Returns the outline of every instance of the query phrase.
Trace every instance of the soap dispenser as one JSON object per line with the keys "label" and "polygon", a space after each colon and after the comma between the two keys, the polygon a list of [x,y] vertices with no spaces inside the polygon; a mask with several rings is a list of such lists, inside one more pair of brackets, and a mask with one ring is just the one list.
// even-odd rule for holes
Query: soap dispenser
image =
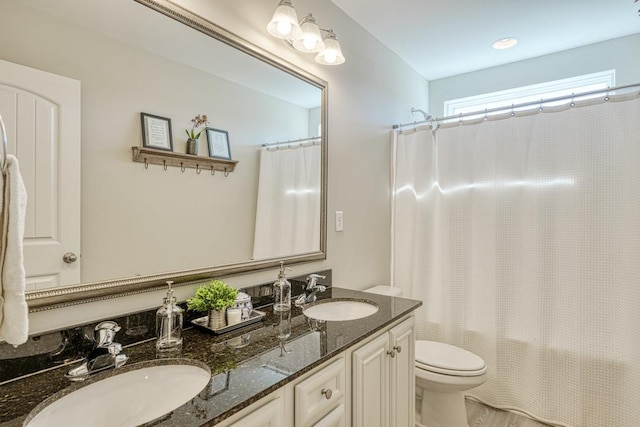
{"label": "soap dispenser", "polygon": [[176,298],[173,294],[172,281],[167,281],[168,289],[167,295],[164,299],[162,306],[157,310],[156,317],[156,332],[157,338],[156,347],[158,354],[164,354],[178,352],[182,349],[182,340],[183,310],[176,302]]}
{"label": "soap dispenser", "polygon": [[[277,312],[282,312],[287,311],[291,309],[291,284],[286,278],[284,263],[282,260],[280,263],[280,269],[277,281],[273,283],[274,291],[274,305],[273,310]],[[286,269],[290,270],[289,268]]]}

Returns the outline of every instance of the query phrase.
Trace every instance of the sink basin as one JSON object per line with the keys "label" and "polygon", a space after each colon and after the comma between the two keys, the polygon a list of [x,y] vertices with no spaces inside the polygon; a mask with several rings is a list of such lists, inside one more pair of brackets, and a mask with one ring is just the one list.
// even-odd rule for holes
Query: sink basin
{"label": "sink basin", "polygon": [[110,427],[138,426],[162,416],[181,406],[201,392],[211,379],[211,373],[206,365],[196,361],[183,359],[168,359],[135,364],[100,375],[101,380],[97,376],[77,385],[72,386],[57,393],[38,405],[27,418],[24,425],[28,427],[49,426],[60,426],[71,427],[75,426]]}
{"label": "sink basin", "polygon": [[378,307],[375,303],[367,301],[346,299],[330,299],[323,301],[319,301],[303,310],[303,314],[308,317],[313,319],[327,321],[345,321],[358,319],[370,316],[378,311]]}

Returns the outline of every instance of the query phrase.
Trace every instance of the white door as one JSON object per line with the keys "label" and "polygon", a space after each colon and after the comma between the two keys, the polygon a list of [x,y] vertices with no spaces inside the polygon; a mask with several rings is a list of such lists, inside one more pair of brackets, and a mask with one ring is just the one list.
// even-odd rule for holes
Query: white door
{"label": "white door", "polygon": [[[8,151],[18,158],[28,197],[24,242],[24,250],[27,290],[31,290],[80,283],[80,90],[80,81],[0,60],[0,114],[4,121],[8,136]],[[63,259],[65,253],[74,254],[77,258],[76,262],[66,263]]]}
{"label": "white door", "polygon": [[391,361],[390,382],[390,398],[391,396],[390,409],[391,425],[395,427],[413,427],[415,423],[415,371],[414,373],[415,356],[414,317],[411,317],[390,330],[389,335],[394,356]]}
{"label": "white door", "polygon": [[353,361],[352,414],[354,427],[389,427],[389,389],[388,385],[389,379],[389,335],[386,333],[353,352]]}

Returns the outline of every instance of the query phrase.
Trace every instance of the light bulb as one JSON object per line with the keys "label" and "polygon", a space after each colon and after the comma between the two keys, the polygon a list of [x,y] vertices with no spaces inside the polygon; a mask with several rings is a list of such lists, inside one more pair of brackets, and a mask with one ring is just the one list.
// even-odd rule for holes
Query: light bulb
{"label": "light bulb", "polygon": [[311,51],[315,48],[316,44],[316,40],[312,37],[304,37],[303,40],[303,45],[307,50]]}
{"label": "light bulb", "polygon": [[277,30],[280,35],[284,36],[288,35],[291,31],[292,27],[291,23],[285,20],[281,20],[277,22],[277,27],[276,25]]}
{"label": "light bulb", "polygon": [[332,64],[336,62],[337,56],[336,52],[332,50],[328,51],[323,55],[325,60],[327,64]]}

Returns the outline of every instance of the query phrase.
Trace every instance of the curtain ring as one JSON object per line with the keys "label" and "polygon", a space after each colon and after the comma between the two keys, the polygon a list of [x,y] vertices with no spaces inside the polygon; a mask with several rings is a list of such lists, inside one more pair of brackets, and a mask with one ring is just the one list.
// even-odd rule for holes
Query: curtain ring
{"label": "curtain ring", "polygon": [[199,164],[196,164],[196,173],[199,175],[201,172],[200,167],[199,169]]}
{"label": "curtain ring", "polygon": [[166,172],[167,168],[166,160],[163,160],[164,169]]}
{"label": "curtain ring", "polygon": [[213,176],[215,175],[215,171],[213,166],[211,166],[211,175]]}
{"label": "curtain ring", "polygon": [[226,177],[228,177],[229,173],[227,170],[226,166],[225,168],[224,175]]}
{"label": "curtain ring", "polygon": [[148,169],[148,164],[146,156],[144,159],[145,169]]}
{"label": "curtain ring", "polygon": [[185,168],[183,164],[183,162],[180,163],[181,171],[183,173],[185,172]]}

